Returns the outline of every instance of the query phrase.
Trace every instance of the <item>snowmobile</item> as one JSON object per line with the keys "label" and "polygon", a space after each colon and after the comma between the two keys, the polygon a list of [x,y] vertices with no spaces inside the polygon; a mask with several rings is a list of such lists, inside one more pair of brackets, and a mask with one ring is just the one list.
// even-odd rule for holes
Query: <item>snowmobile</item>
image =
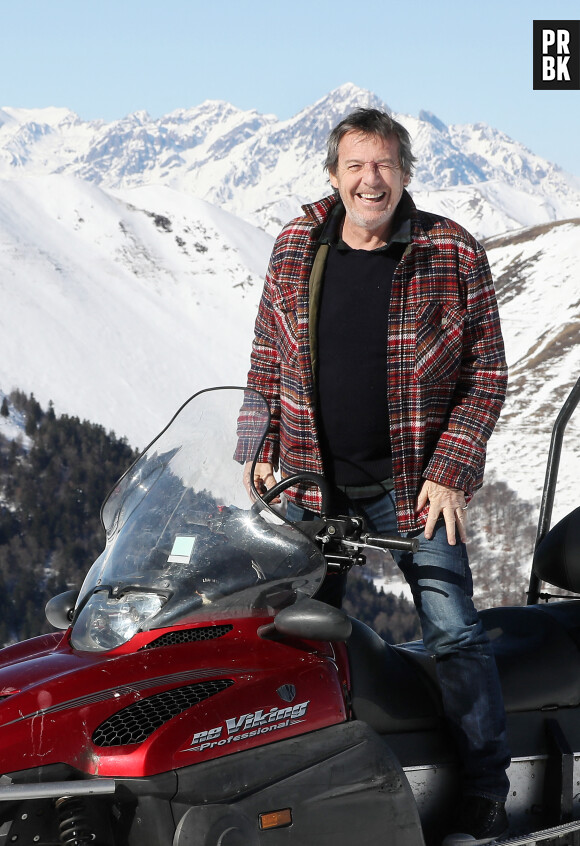
{"label": "snowmobile", "polygon": [[[316,597],[329,569],[342,572],[364,562],[366,548],[414,549],[415,539],[370,536],[361,519],[326,514],[328,497],[323,478],[310,473],[286,479],[252,501],[243,487],[241,461],[257,455],[271,421],[266,401],[252,390],[220,387],[195,394],[121,478],[104,502],[101,515],[107,543],[78,591],[67,591],[47,603],[47,619],[58,630],[0,650],[0,843],[21,846],[298,846],[422,846],[439,843],[459,793],[461,777],[453,744],[445,727],[433,663],[421,641],[391,646],[369,628]],[[542,581],[571,592],[580,590],[580,507],[548,532],[562,432],[580,397],[580,379],[555,424],[527,606],[492,608],[481,613],[495,649],[505,697],[513,758],[508,812],[513,846],[556,838],[571,843],[580,828],[580,600],[566,597],[540,604]],[[324,504],[318,520],[292,524],[275,502],[298,478],[320,486]]]}

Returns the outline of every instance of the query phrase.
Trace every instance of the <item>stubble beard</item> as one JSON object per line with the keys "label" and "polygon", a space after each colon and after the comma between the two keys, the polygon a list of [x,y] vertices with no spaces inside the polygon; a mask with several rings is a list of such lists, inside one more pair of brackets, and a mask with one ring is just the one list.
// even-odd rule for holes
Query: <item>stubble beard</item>
{"label": "stubble beard", "polygon": [[356,209],[345,205],[345,211],[352,224],[359,228],[369,231],[374,231],[387,225],[390,221],[393,214],[393,210],[390,203],[380,214],[367,216]]}

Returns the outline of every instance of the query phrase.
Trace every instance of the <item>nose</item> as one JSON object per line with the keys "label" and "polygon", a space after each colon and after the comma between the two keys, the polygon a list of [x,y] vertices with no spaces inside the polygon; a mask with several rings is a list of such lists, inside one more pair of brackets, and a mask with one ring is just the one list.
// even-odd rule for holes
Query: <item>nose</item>
{"label": "nose", "polygon": [[363,168],[364,180],[372,184],[373,184],[380,180],[382,175],[379,169],[379,165],[375,161],[364,162]]}

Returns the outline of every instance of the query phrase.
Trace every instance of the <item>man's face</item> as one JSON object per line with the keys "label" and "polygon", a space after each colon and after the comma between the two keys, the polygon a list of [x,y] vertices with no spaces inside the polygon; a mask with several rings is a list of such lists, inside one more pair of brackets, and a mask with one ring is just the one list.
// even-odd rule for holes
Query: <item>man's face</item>
{"label": "man's face", "polygon": [[387,231],[405,186],[409,184],[410,176],[401,169],[399,155],[399,141],[395,135],[385,140],[379,136],[352,131],[345,134],[339,142],[336,172],[330,174],[331,185],[337,189],[344,204],[349,222],[353,226],[376,234]]}

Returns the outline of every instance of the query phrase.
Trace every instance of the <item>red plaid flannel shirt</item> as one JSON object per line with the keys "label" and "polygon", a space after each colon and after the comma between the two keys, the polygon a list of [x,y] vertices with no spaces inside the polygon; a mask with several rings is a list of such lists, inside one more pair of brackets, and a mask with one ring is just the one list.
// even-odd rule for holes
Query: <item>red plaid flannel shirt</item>
{"label": "red plaid flannel shirt", "polygon": [[[404,201],[410,203],[412,240],[395,272],[386,327],[388,365],[384,380],[388,396],[395,491],[399,531],[409,531],[424,526],[428,508],[416,515],[415,503],[423,478],[464,490],[468,499],[482,482],[487,442],[501,410],[507,383],[507,368],[493,283],[484,249],[469,233],[453,221],[415,208],[407,194]],[[315,394],[309,343],[309,280],[318,245],[316,237],[338,198],[333,196],[303,207],[304,215],[285,226],[274,245],[257,317],[247,386],[261,392],[270,404],[272,423],[259,460],[278,466],[283,477],[302,470],[323,472],[317,432]],[[321,495],[313,488],[299,485],[288,493],[300,504],[319,511]]]}

